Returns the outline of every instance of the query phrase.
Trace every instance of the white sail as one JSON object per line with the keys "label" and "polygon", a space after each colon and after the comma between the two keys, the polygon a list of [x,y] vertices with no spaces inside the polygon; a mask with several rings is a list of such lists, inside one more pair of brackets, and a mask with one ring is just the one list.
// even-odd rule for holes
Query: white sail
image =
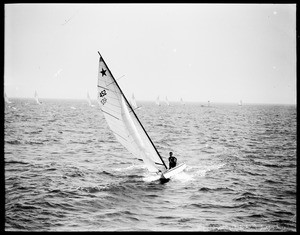
{"label": "white sail", "polygon": [[170,105],[167,97],[165,99],[166,104],[169,106]]}
{"label": "white sail", "polygon": [[158,96],[155,103],[156,103],[156,105],[160,106],[159,96]]}
{"label": "white sail", "polygon": [[39,104],[40,106],[41,102],[39,100],[38,95],[36,90],[34,96],[34,97],[38,105]]}
{"label": "white sail", "polygon": [[100,58],[99,63],[98,86],[98,92],[97,99],[99,100],[101,109],[108,124],[111,130],[114,134],[117,140],[131,153],[138,159],[143,160],[147,168],[151,172],[158,172],[162,166],[166,169],[168,169],[151,140],[122,91],[116,81],[99,52]]}
{"label": "white sail", "polygon": [[92,105],[91,99],[88,92],[87,93],[87,99],[89,106],[94,107],[94,105]]}
{"label": "white sail", "polygon": [[242,106],[242,100],[239,101],[239,106]]}
{"label": "white sail", "polygon": [[185,104],[182,98],[180,100],[181,105],[185,105]]}
{"label": "white sail", "polygon": [[6,104],[7,103],[12,103],[9,99],[5,91],[4,96]]}
{"label": "white sail", "polygon": [[138,108],[134,95],[133,93],[132,96],[131,102],[132,106],[134,109]]}

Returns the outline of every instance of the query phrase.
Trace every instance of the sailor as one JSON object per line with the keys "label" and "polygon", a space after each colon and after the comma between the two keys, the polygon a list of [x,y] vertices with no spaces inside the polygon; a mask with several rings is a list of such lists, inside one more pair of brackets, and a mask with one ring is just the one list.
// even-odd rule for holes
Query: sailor
{"label": "sailor", "polygon": [[177,162],[177,158],[173,156],[173,153],[171,152],[169,152],[170,157],[169,158],[169,169],[174,168],[175,167]]}

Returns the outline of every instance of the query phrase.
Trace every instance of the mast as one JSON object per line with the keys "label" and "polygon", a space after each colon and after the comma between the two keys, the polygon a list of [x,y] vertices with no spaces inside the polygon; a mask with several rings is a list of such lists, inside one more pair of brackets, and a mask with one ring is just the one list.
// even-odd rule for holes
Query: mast
{"label": "mast", "polygon": [[115,84],[116,84],[120,91],[127,104],[130,108],[131,112],[132,112],[142,128],[147,137],[151,143],[155,150],[162,162],[166,169],[168,169],[166,165],[158,151],[153,143],[151,139],[146,131],[143,126],[133,109],[127,99],[122,90],[118,84],[112,73],[107,65],[105,61],[101,55],[99,51],[98,50],[99,57],[100,55],[100,61],[102,58],[103,63],[104,63],[110,73]]}

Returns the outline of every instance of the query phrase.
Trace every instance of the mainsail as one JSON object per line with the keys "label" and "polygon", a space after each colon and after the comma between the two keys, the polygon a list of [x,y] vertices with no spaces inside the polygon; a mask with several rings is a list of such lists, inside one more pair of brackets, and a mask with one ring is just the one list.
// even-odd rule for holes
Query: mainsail
{"label": "mainsail", "polygon": [[138,159],[143,160],[147,168],[151,172],[156,172],[160,171],[160,167],[167,169],[167,167],[153,143],[138,118],[130,104],[123,93],[100,53],[98,52],[100,56],[99,62],[98,85],[98,93],[97,98],[99,101],[101,109],[108,124],[111,130],[114,134],[117,140],[131,153]]}

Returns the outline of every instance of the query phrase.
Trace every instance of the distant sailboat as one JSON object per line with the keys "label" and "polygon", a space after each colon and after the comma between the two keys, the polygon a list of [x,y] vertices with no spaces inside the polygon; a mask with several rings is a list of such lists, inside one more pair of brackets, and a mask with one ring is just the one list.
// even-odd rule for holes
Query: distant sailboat
{"label": "distant sailboat", "polygon": [[38,96],[37,91],[35,91],[34,97],[37,103],[37,104],[41,105],[42,103],[41,101],[40,103]]}
{"label": "distant sailboat", "polygon": [[135,99],[134,94],[132,94],[131,103],[132,106],[134,110],[140,109],[141,107],[142,106],[138,106]]}
{"label": "distant sailboat", "polygon": [[240,100],[238,105],[241,106],[242,106],[242,100]]}
{"label": "distant sailboat", "polygon": [[131,103],[133,108],[136,109],[138,107],[135,99],[134,94],[132,94],[132,96]]}
{"label": "distant sailboat", "polygon": [[155,102],[156,104],[156,105],[160,106],[160,103],[159,96],[158,96]]}
{"label": "distant sailboat", "polygon": [[181,105],[185,105],[185,104],[182,98],[180,100]]}
{"label": "distant sailboat", "polygon": [[133,108],[128,101],[104,60],[98,51],[100,57],[99,62],[98,85],[98,96],[101,103],[101,110],[105,118],[108,125],[118,141],[131,153],[139,160],[142,160],[149,171],[157,174],[154,176],[155,180],[168,181],[170,177],[171,177],[185,169],[186,166],[185,162],[173,168],[168,170],[168,168],[143,126],[136,114]]}
{"label": "distant sailboat", "polygon": [[166,95],[165,101],[168,106],[170,105],[168,99]]}
{"label": "distant sailboat", "polygon": [[210,107],[210,101],[207,102],[207,107]]}
{"label": "distant sailboat", "polygon": [[12,103],[9,99],[5,91],[4,96],[6,104],[7,103]]}
{"label": "distant sailboat", "polygon": [[94,106],[91,101],[91,99],[88,92],[87,93],[87,100],[90,107],[94,107]]}

